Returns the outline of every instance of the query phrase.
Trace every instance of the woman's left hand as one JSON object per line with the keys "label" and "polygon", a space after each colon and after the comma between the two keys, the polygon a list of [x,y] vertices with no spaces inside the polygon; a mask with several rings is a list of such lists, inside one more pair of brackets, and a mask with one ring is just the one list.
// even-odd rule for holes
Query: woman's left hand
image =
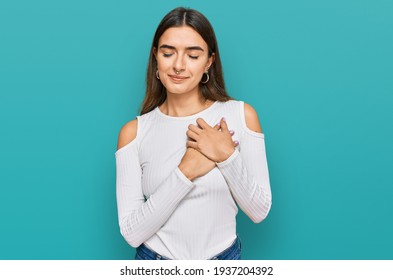
{"label": "woman's left hand", "polygon": [[233,142],[232,138],[233,132],[228,130],[227,124],[224,118],[221,119],[220,124],[213,127],[206,123],[202,118],[198,118],[197,121],[198,126],[192,124],[188,126],[188,130],[186,133],[191,140],[187,141],[187,146],[195,149],[205,155],[206,157],[215,162],[220,162],[224,161],[230,157],[234,151],[237,144],[236,142]]}

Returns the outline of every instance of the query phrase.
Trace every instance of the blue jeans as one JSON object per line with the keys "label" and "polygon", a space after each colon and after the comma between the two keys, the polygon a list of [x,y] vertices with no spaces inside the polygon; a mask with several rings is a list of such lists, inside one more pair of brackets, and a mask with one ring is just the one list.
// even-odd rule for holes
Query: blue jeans
{"label": "blue jeans", "polygon": [[[241,258],[241,241],[239,237],[237,236],[236,240],[232,243],[232,245],[217,255],[210,259],[211,260],[240,260]],[[136,249],[136,253],[135,260],[171,260],[168,258],[163,256],[148,248],[144,245],[142,244]]]}

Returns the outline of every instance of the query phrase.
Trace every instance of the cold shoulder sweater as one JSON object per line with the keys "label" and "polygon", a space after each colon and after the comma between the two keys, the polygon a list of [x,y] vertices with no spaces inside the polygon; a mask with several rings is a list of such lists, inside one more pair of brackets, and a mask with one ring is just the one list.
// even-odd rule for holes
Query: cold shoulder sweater
{"label": "cold shoulder sweater", "polygon": [[[174,117],[163,114],[158,107],[150,112],[138,117],[137,134],[135,139],[115,152],[116,162],[116,189],[120,230],[124,238],[131,246],[136,247],[143,243],[149,248],[166,257],[173,259],[208,259],[228,248],[236,237],[236,217],[239,206],[251,220],[257,223],[266,218],[271,206],[271,194],[265,149],[264,134],[251,131],[246,125],[243,102],[231,100],[226,102],[215,102],[208,108],[194,115],[183,117]],[[215,168],[205,175],[190,181],[180,170],[178,166],[186,150],[188,124],[196,124],[196,118],[202,118],[213,127],[223,116],[226,120],[229,129],[234,130],[233,140],[238,140],[239,144],[232,155],[225,161],[217,164]]]}

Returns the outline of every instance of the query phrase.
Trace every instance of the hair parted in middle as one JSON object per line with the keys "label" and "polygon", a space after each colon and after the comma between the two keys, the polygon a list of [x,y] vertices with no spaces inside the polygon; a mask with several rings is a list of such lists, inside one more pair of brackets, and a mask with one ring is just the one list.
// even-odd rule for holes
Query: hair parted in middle
{"label": "hair parted in middle", "polygon": [[146,81],[146,92],[144,100],[142,104],[141,115],[150,112],[166,100],[166,90],[162,83],[156,77],[157,65],[157,61],[154,54],[154,49],[158,49],[158,42],[163,33],[169,28],[174,27],[189,26],[199,33],[206,43],[208,47],[208,56],[210,57],[214,54],[215,59],[208,71],[210,78],[207,83],[200,83],[201,94],[206,99],[214,101],[226,101],[230,99],[225,89],[222,67],[216,37],[213,28],[207,18],[202,14],[195,10],[182,7],[178,7],[169,12],[161,21],[156,30],[151,47],[148,65]]}

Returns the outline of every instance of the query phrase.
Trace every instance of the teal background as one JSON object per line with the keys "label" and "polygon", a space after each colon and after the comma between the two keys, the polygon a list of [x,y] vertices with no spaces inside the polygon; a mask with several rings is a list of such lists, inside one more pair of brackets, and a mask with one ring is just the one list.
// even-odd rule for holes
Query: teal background
{"label": "teal background", "polygon": [[218,37],[228,91],[235,98],[249,103],[258,111],[265,135],[273,195],[273,206],[268,218],[256,226],[241,213],[238,217],[238,229],[243,242],[243,259],[393,259],[393,174],[392,170],[393,110],[393,2],[385,0],[275,1],[143,1],[74,1],[0,1],[0,116],[1,120],[0,157],[0,259],[131,259],[135,250],[127,245],[119,233],[115,195],[115,153],[118,133],[122,125],[136,116],[144,94],[144,80],[149,49],[155,28],[163,16],[176,6],[187,6],[200,10],[210,19]]}

